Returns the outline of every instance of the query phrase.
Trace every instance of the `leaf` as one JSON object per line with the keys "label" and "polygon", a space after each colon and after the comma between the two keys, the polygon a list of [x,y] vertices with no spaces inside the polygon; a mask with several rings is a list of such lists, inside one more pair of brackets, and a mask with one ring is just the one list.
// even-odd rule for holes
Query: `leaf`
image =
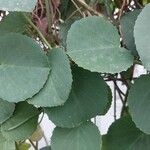
{"label": "leaf", "polygon": [[6,140],[1,133],[0,131],[0,149],[3,150],[16,150],[15,146],[15,142],[9,141]]}
{"label": "leaf", "polygon": [[25,18],[22,13],[18,12],[11,12],[5,17],[4,18],[0,23],[0,35],[3,36],[4,34],[13,32],[18,33],[24,33],[26,31],[26,27],[28,24]]}
{"label": "leaf", "polygon": [[123,40],[127,48],[127,49],[131,50],[131,51],[134,56],[138,56],[138,54],[136,50],[135,40],[134,38],[134,34],[133,36],[135,22],[138,16],[141,11],[142,10],[139,9],[132,11],[126,14],[122,17],[120,21],[122,33],[123,35]]}
{"label": "leaf", "polygon": [[21,102],[17,104],[16,103],[16,108],[13,116],[5,122],[2,124],[1,128],[2,134],[7,140],[14,141],[18,141],[25,140],[31,136],[37,128],[38,118],[39,113],[38,109],[30,105],[26,102]]}
{"label": "leaf", "polygon": [[150,97],[150,75],[144,75],[139,78],[135,80],[135,82],[132,86],[129,93],[128,100],[129,109],[134,122],[135,122],[136,126],[142,130],[144,132],[148,134],[150,134],[150,114],[149,116],[150,105],[149,101]]}
{"label": "leaf", "polygon": [[0,10],[9,11],[15,11],[28,12],[32,12],[37,2],[37,0],[10,0],[4,1],[6,0],[0,0]]}
{"label": "leaf", "polygon": [[117,29],[109,22],[103,18],[101,17],[91,16],[93,17],[87,17],[75,22],[72,26],[68,33],[67,40],[67,52],[70,57],[80,66],[86,69],[90,70],[94,72],[100,72],[115,73],[120,72],[127,69],[131,66],[133,62],[133,58],[129,52],[123,48],[119,48],[120,44],[119,40],[120,40]]}
{"label": "leaf", "polygon": [[145,5],[149,3],[150,3],[150,0],[142,0],[143,5]]}
{"label": "leaf", "polygon": [[54,123],[55,124],[60,127],[65,127],[69,128],[77,126],[86,121],[97,115],[101,115],[106,113],[108,106],[109,100],[109,92],[108,87],[104,80],[102,78],[98,73],[92,73],[89,71],[77,67],[73,67],[72,74],[73,72],[73,83],[71,92],[68,99],[66,103],[62,106],[51,108],[45,108],[45,112],[47,113],[49,117]]}
{"label": "leaf", "polygon": [[18,149],[21,150],[29,150],[31,146],[30,144],[26,143],[22,143],[18,145]]}
{"label": "leaf", "polygon": [[30,100],[29,99],[29,103],[39,106],[45,107],[49,107],[58,106],[64,104],[66,101],[68,99],[71,88],[72,82],[72,76],[70,66],[70,64],[67,56],[63,50],[58,48],[59,49],[52,49],[49,53],[48,55],[49,63],[52,69],[49,76],[48,80],[45,86],[40,92],[39,94],[38,94]]}
{"label": "leaf", "polygon": [[82,125],[77,128],[68,129],[62,128],[55,128],[54,132],[53,133],[52,140],[52,144],[51,146],[53,150],[100,150],[101,148],[101,136],[98,129],[93,123],[89,122],[86,123]]}
{"label": "leaf", "polygon": [[150,53],[149,49],[150,45],[149,38],[150,40],[150,19],[149,21],[150,15],[150,4],[146,5],[145,7],[140,14],[137,19],[135,25],[134,30],[135,42],[137,49],[138,52],[144,66],[149,70],[150,70]]}
{"label": "leaf", "polygon": [[150,136],[145,134],[138,129],[132,121],[130,117],[125,117],[118,120],[114,123],[111,126],[107,134],[103,138],[103,150],[112,150],[112,147],[115,150],[140,150],[144,149],[145,150],[149,150],[150,144]]}
{"label": "leaf", "polygon": [[30,98],[37,93],[38,93],[45,83],[48,77],[49,72],[50,68],[49,68],[46,56],[38,44],[36,44],[33,40],[28,37],[16,33],[13,33],[9,34],[4,35],[6,36],[0,37],[0,98],[4,100],[6,100],[10,102],[17,102],[27,100],[25,99]]}
{"label": "leaf", "polygon": [[1,124],[11,117],[15,109],[15,104],[14,103],[10,103],[6,101],[0,100],[0,124]]}
{"label": "leaf", "polygon": [[80,19],[80,17],[75,16],[71,18],[70,19],[65,21],[64,23],[60,24],[60,36],[61,42],[64,48],[65,47],[66,49],[66,45],[67,35],[69,30],[71,26],[75,21]]}

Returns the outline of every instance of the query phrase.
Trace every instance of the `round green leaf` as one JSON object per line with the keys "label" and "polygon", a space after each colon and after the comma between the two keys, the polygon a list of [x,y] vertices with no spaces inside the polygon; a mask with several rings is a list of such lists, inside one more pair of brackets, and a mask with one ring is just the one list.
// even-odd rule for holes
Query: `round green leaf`
{"label": "round green leaf", "polygon": [[66,127],[68,128],[77,126],[86,121],[97,115],[105,114],[107,110],[110,96],[110,90],[108,90],[108,86],[102,78],[98,73],[93,73],[91,72],[78,67],[73,67],[73,72],[72,70],[73,76],[73,84],[71,92],[68,99],[64,105],[62,106],[51,108],[45,108],[45,110],[49,117],[57,126],[62,127]]}
{"label": "round green leaf", "polygon": [[6,140],[1,133],[0,131],[0,149],[3,150],[16,150],[15,146],[15,142],[9,141]]}
{"label": "round green leaf", "polygon": [[94,72],[104,72],[113,73],[120,72],[124,70],[125,70],[131,66],[133,62],[133,58],[130,53],[126,49],[122,48],[120,48],[120,37],[119,37],[117,29],[109,22],[105,19],[101,17],[91,16],[93,17],[87,17],[75,22],[71,27],[71,28],[68,33],[67,40],[67,52],[70,57],[80,66],[86,69],[90,70]]}
{"label": "round green leaf", "polygon": [[1,124],[7,120],[7,119],[11,117],[15,109],[15,104],[14,103],[10,103],[6,101],[0,100],[0,124]]}
{"label": "round green leaf", "polygon": [[52,140],[52,146],[51,144],[52,150],[100,150],[101,148],[101,136],[98,129],[93,123],[89,122],[86,123],[76,128],[69,129],[61,128],[56,127],[53,133]]}
{"label": "round green leaf", "polygon": [[17,11],[28,12],[32,12],[37,2],[37,0],[6,0],[8,1],[4,0],[0,0],[0,10],[9,11]]}
{"label": "round green leaf", "polygon": [[45,86],[40,92],[40,93],[35,96],[30,100],[28,102],[35,105],[45,107],[51,107],[61,105],[63,105],[68,98],[71,89],[72,81],[72,77],[69,60],[68,60],[67,56],[63,50],[61,49],[54,49],[50,51],[48,55],[49,62],[52,69],[49,76],[48,80]]}
{"label": "round green leaf", "polygon": [[128,49],[132,51],[133,55],[137,56],[138,55],[136,49],[134,35],[133,36],[135,22],[137,18],[137,17],[141,11],[140,9],[138,10],[139,9],[132,11],[126,14],[122,17],[120,21],[122,33],[123,35],[123,41],[125,44],[127,48]]}
{"label": "round green leaf", "polygon": [[24,33],[26,31],[26,27],[28,24],[28,23],[25,18],[21,12],[11,12],[6,16],[4,18],[0,23],[0,35],[2,36],[7,33],[13,32],[18,33]]}
{"label": "round green leaf", "polygon": [[150,37],[150,18],[149,20],[150,16],[150,4],[146,5],[145,7],[140,14],[137,19],[135,25],[134,30],[135,42],[137,50],[142,61],[144,66],[149,70],[150,70],[150,49],[149,51],[150,43],[149,41]]}
{"label": "round green leaf", "polygon": [[2,134],[7,140],[14,141],[18,141],[25,140],[31,136],[37,128],[38,122],[38,117],[39,113],[38,109],[32,106],[25,102],[21,102],[21,103],[16,104],[16,108],[13,116],[12,117],[2,124],[1,128]]}
{"label": "round green leaf", "polygon": [[149,150],[150,146],[150,136],[145,134],[138,129],[132,121],[130,117],[125,117],[118,120],[114,123],[110,127],[108,132],[107,135],[103,136],[103,146],[102,150],[113,150],[111,149],[118,150]]}
{"label": "round green leaf", "polygon": [[137,126],[139,128],[146,133],[150,134],[150,114],[149,116],[150,104],[149,102],[150,98],[150,75],[144,75],[135,81],[135,82],[132,86],[129,93],[128,99],[129,109],[132,116],[133,120]]}
{"label": "round green leaf", "polygon": [[5,36],[1,37],[0,38],[0,98],[4,100],[6,100],[10,102],[15,102],[24,101],[25,99],[30,98],[37,93],[38,93],[45,83],[48,77],[49,71],[49,67],[46,56],[38,44],[36,44],[33,40],[28,37],[16,33],[12,33],[10,34],[6,34]]}

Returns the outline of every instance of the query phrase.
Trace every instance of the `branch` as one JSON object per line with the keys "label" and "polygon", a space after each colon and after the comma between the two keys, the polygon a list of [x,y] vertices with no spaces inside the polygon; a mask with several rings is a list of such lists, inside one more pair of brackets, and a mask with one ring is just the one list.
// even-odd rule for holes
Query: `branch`
{"label": "branch", "polygon": [[75,0],[86,9],[94,14],[98,16],[104,16],[102,14],[98,12],[88,5],[82,0]]}
{"label": "branch", "polygon": [[46,13],[48,24],[48,30],[51,35],[52,33],[52,22],[53,18],[52,20],[53,14],[53,10],[51,9],[53,9],[51,0],[45,0],[46,9]]}
{"label": "branch", "polygon": [[77,9],[77,10],[82,16],[83,18],[84,16],[82,12],[78,6],[75,2],[76,1],[72,0],[71,1]]}
{"label": "branch", "polygon": [[119,22],[123,13],[124,8],[126,5],[126,0],[123,0],[123,1],[119,14],[118,18]]}
{"label": "branch", "polygon": [[49,43],[45,38],[38,28],[37,28],[28,16],[24,13],[23,14],[24,16],[29,23],[35,30],[38,34],[41,39],[41,41],[42,39],[44,43],[51,49],[52,49],[51,45]]}

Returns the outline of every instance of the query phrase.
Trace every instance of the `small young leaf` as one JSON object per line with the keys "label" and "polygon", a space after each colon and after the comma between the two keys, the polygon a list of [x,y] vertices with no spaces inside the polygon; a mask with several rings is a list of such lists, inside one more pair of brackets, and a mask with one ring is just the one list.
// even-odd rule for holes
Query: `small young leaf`
{"label": "small young leaf", "polygon": [[149,150],[150,146],[150,136],[145,134],[142,132],[137,128],[136,127],[134,123],[133,123],[131,118],[127,116],[127,117],[122,118],[118,120],[114,123],[110,127],[108,132],[107,135],[103,136],[103,146],[102,150],[113,150],[111,149],[118,150]]}
{"label": "small young leaf", "polygon": [[62,45],[66,48],[66,44],[67,36],[69,30],[71,26],[75,21],[80,19],[80,17],[74,16],[75,17],[71,18],[60,25],[60,37]]}
{"label": "small young leaf", "polygon": [[132,11],[126,14],[122,17],[120,21],[122,33],[123,35],[123,41],[127,48],[127,49],[131,50],[133,55],[137,56],[138,54],[136,50],[134,35],[133,36],[135,22],[137,18],[137,17],[141,11],[140,9],[138,10],[139,9]]}
{"label": "small young leaf", "polygon": [[49,117],[57,126],[61,127],[65,127],[69,128],[77,126],[86,121],[97,115],[101,115],[106,113],[108,107],[109,99],[110,90],[108,90],[108,86],[107,85],[100,75],[100,74],[91,72],[78,67],[73,67],[73,72],[72,70],[73,76],[73,84],[71,92],[68,99],[64,105],[62,106],[51,108],[45,108],[45,110]]}
{"label": "small young leaf", "polygon": [[143,5],[145,5],[149,3],[150,3],[150,0],[142,0]]}
{"label": "small young leaf", "polygon": [[27,100],[25,99],[30,98],[34,95],[40,91],[40,90],[44,85],[47,80],[50,68],[49,67],[48,62],[46,56],[43,51],[38,44],[36,44],[33,40],[28,37],[15,33],[10,33],[12,34],[7,34],[4,36],[0,37],[0,98],[4,100],[6,100],[10,102],[17,102]]}
{"label": "small young leaf", "polygon": [[101,148],[101,136],[98,129],[93,123],[89,122],[86,123],[76,128],[69,129],[61,128],[56,127],[53,133],[52,140],[52,144],[51,146],[53,150],[100,150]]}
{"label": "small young leaf", "polygon": [[18,149],[21,150],[29,150],[31,146],[30,144],[26,143],[22,143],[18,144]]}
{"label": "small young leaf", "polygon": [[35,105],[45,107],[52,107],[62,105],[65,103],[68,98],[71,89],[72,81],[72,76],[71,72],[70,65],[68,58],[65,52],[61,49],[52,49],[49,53],[48,55],[49,63],[52,69],[49,76],[48,80],[46,84],[42,90],[30,100],[28,102]]}
{"label": "small young leaf", "polygon": [[32,12],[35,7],[35,6],[37,2],[37,0],[0,0],[0,10],[9,11],[15,11],[28,12]]}
{"label": "small young leaf", "polygon": [[30,105],[26,102],[23,102],[16,104],[16,108],[13,116],[5,122],[2,124],[1,128],[2,134],[7,140],[14,141],[20,140],[25,140],[31,136],[37,128],[38,121],[38,117],[39,113],[38,109]]}
{"label": "small young leaf", "polygon": [[126,70],[131,66],[133,62],[133,58],[128,50],[125,49],[120,47],[120,38],[117,30],[110,22],[105,19],[101,17],[91,16],[93,17],[87,17],[75,22],[71,27],[71,28],[68,33],[67,40],[67,52],[70,57],[80,66],[86,69],[90,70],[94,72],[100,72],[115,73],[120,72]]}
{"label": "small young leaf", "polygon": [[132,86],[129,93],[128,100],[129,110],[131,114],[133,120],[138,128],[139,128],[144,132],[148,134],[150,134],[150,117],[149,113],[150,107],[150,101],[149,103],[150,97],[150,75],[144,75],[139,78],[135,80],[135,82]]}

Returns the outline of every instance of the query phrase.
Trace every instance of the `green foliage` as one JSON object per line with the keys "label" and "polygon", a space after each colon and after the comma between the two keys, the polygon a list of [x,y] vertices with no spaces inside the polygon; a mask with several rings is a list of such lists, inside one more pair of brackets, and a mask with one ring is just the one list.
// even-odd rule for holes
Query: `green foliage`
{"label": "green foliage", "polygon": [[[44,133],[40,126],[42,119],[38,122],[40,113],[47,114],[49,118],[56,126],[52,135],[51,144],[40,150],[144,150],[150,150],[150,118],[149,114],[150,108],[150,74],[143,75],[134,80],[134,69],[136,64],[143,64],[146,69],[150,71],[150,4],[146,5],[150,1],[134,1],[135,6],[130,5],[130,1],[110,0],[85,0],[47,0],[43,1],[31,0],[0,0],[0,9],[3,17],[0,23],[0,150],[29,150],[31,145],[38,150],[38,142],[44,137]],[[123,104],[120,120],[116,120],[115,114],[116,106],[114,110],[114,122],[109,129],[107,134],[102,137],[96,125],[90,121],[98,115],[105,115],[111,106],[112,98],[116,99],[116,91]],[[128,89],[125,94],[118,85],[119,81]],[[114,91],[107,85],[107,81],[114,83]],[[119,12],[114,12],[115,8],[119,8]],[[26,143],[27,138],[31,144]],[[6,10],[10,12],[6,16]]]}

